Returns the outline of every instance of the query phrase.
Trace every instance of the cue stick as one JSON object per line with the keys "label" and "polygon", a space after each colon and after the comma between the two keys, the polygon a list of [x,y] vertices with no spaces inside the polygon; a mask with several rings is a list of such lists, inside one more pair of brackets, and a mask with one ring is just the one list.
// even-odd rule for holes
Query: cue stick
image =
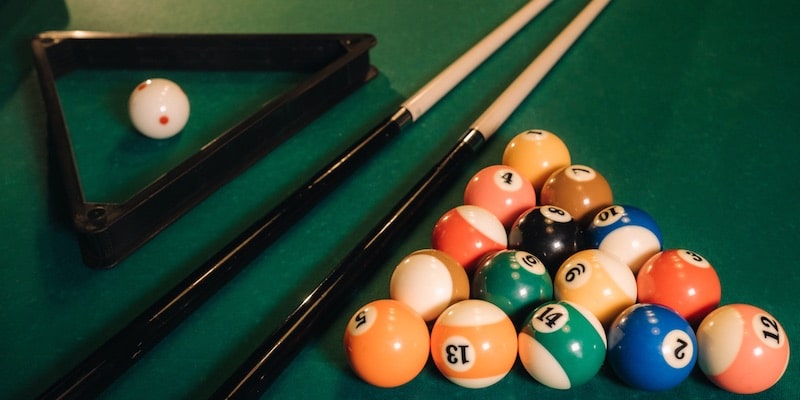
{"label": "cue stick", "polygon": [[39,398],[71,398],[97,396],[139,359],[237,274],[336,186],[405,127],[413,123],[509,39],[550,4],[552,0],[531,0],[451,64],[402,104],[398,110],[379,124],[274,208],[256,221],[108,340],[39,396]]}
{"label": "cue stick", "polygon": [[425,203],[453,177],[463,164],[470,160],[544,77],[606,6],[610,0],[594,0],[589,3],[540,54],[477,119],[452,148],[399,202],[395,207],[318,285],[297,307],[288,317],[238,368],[218,389],[211,399],[256,398],[275,380],[302,345],[305,338],[313,332],[316,324],[323,320],[342,299],[349,294],[378,260],[382,252],[395,236],[412,224],[415,214],[423,208]]}

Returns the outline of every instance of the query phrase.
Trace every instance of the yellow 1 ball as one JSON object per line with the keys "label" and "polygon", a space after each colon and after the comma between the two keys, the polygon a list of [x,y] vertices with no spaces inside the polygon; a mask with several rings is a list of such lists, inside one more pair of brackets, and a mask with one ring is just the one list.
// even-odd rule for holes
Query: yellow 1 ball
{"label": "yellow 1 ball", "polygon": [[547,179],[557,169],[570,165],[571,161],[569,150],[563,141],[550,131],[535,129],[537,130],[528,130],[518,134],[507,144],[502,157],[502,164],[512,167],[530,181],[538,194]]}

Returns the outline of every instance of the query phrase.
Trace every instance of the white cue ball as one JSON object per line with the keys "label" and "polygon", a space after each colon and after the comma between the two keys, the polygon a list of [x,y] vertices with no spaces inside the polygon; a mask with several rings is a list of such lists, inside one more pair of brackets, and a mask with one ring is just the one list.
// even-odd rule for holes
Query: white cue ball
{"label": "white cue ball", "polygon": [[189,101],[183,90],[175,83],[169,80],[161,78],[153,78],[140,83],[132,92],[129,99],[129,115],[133,125],[141,134],[154,139],[164,139],[172,137],[181,131],[187,123],[190,111]]}

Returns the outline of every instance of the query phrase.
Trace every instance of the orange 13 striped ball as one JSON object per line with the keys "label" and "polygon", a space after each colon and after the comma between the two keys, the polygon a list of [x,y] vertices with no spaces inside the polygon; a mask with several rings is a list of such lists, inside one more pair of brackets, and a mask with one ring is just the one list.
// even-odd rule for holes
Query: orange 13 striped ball
{"label": "orange 13 striped ball", "polygon": [[508,374],[515,362],[517,355],[517,337],[516,330],[511,320],[500,308],[486,301],[473,299],[459,302],[447,308],[437,320],[432,329],[431,336],[431,355],[438,370],[449,380],[458,385],[468,388],[482,388],[495,384]]}

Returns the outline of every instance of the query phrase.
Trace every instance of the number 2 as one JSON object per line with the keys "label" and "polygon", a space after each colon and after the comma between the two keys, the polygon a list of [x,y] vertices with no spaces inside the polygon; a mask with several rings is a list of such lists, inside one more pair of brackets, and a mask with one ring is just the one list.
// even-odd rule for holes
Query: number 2
{"label": "number 2", "polygon": [[678,346],[676,347],[674,351],[674,355],[676,359],[680,360],[684,359],[685,355],[684,350],[688,345],[688,344],[689,343],[682,339],[678,338],[676,341],[678,342]]}

